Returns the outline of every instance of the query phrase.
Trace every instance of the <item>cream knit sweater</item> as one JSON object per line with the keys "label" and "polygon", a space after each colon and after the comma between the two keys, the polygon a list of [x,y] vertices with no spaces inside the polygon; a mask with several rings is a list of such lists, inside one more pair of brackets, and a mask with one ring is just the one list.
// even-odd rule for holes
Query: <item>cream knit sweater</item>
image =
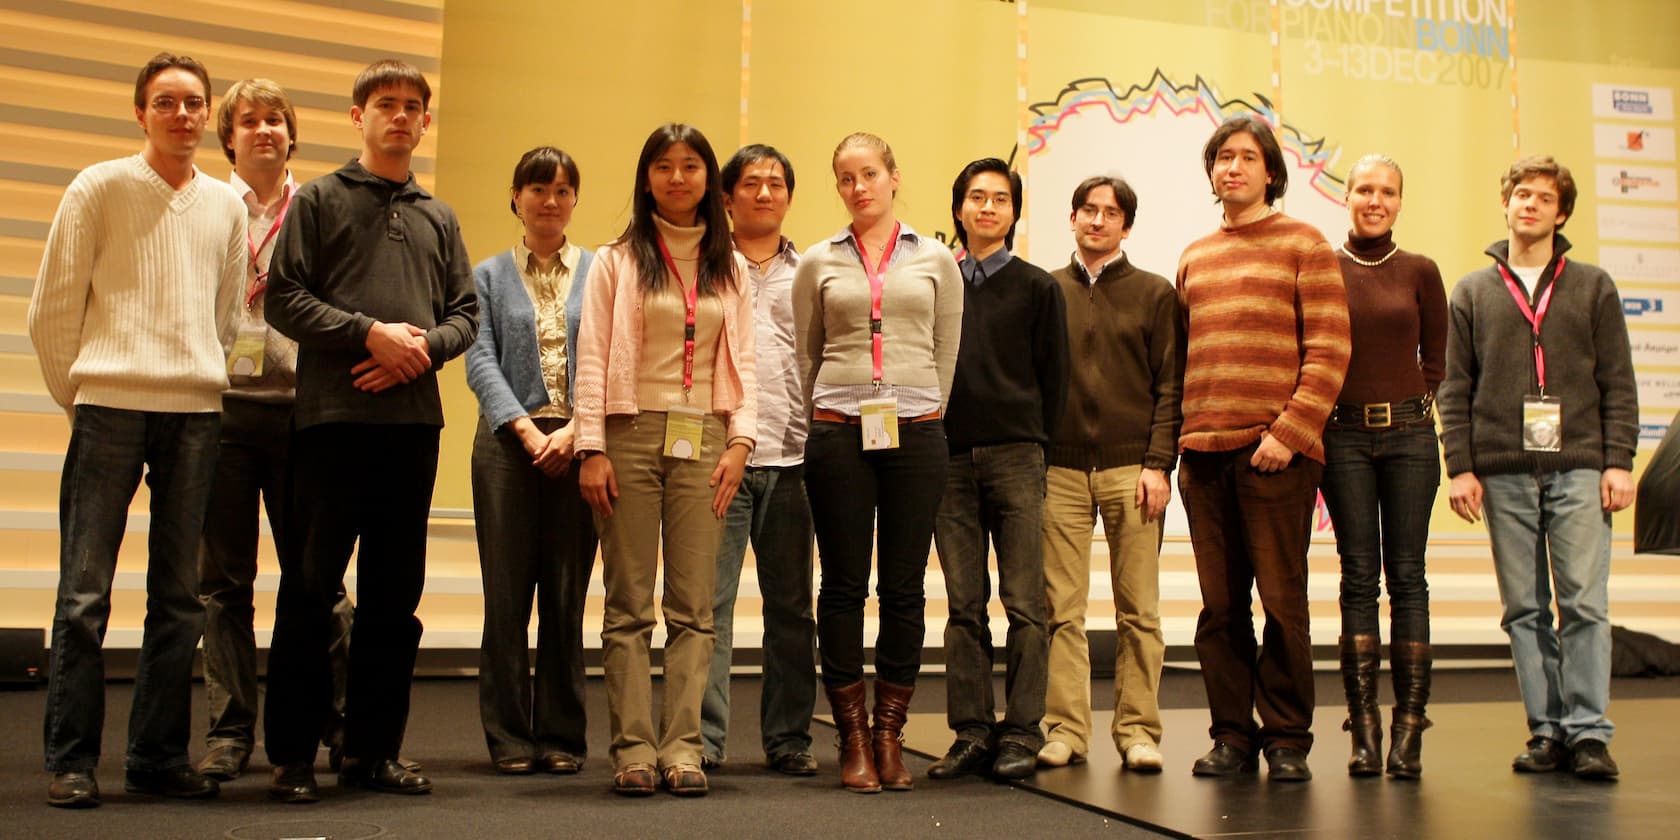
{"label": "cream knit sweater", "polygon": [[226,356],[237,330],[240,295],[247,274],[246,209],[229,185],[199,172],[178,192],[162,179],[140,155],[95,164],[79,174],[68,187],[52,224],[28,313],[29,330],[49,393],[67,411],[80,404],[158,412],[219,412],[222,391],[228,387]]}

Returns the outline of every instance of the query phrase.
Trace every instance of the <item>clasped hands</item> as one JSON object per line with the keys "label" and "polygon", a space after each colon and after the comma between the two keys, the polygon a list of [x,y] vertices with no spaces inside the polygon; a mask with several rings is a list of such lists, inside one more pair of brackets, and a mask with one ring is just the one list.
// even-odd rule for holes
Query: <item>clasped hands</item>
{"label": "clasped hands", "polygon": [[364,344],[370,356],[352,368],[351,373],[355,378],[353,386],[365,392],[377,393],[400,384],[407,384],[432,368],[425,330],[408,323],[386,323],[376,321],[369,330]]}

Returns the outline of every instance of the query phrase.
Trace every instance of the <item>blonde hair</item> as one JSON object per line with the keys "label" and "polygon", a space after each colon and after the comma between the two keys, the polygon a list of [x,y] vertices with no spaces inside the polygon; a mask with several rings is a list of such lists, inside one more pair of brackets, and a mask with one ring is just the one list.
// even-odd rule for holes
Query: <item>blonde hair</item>
{"label": "blonde hair", "polygon": [[875,151],[881,158],[888,171],[893,172],[897,171],[896,161],[891,148],[886,141],[876,135],[865,132],[855,132],[848,135],[837,145],[831,160],[831,167],[841,154],[850,149],[861,147]]}
{"label": "blonde hair", "polygon": [[294,107],[286,91],[277,82],[262,78],[254,78],[235,82],[228,88],[218,109],[217,118],[217,136],[229,163],[237,163],[231,147],[235,109],[243,102],[252,102],[282,111],[286,122],[289,139],[288,158],[295,152],[297,140],[297,121]]}
{"label": "blonde hair", "polygon": [[1369,153],[1357,159],[1349,170],[1348,184],[1351,188],[1356,175],[1360,170],[1379,165],[1388,167],[1394,171],[1400,180],[1399,194],[1403,195],[1404,174],[1399,164],[1388,155],[1380,153]]}

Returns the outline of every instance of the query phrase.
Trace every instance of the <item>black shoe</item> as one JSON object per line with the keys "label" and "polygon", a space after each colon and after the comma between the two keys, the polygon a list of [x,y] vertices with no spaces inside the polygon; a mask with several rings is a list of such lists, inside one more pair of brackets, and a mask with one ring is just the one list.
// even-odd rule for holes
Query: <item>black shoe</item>
{"label": "black shoe", "polygon": [[1268,765],[1268,779],[1272,781],[1301,782],[1310,780],[1312,776],[1305,751],[1292,747],[1277,747],[1264,752]]}
{"label": "black shoe", "polygon": [[274,768],[267,795],[275,801],[290,804],[305,804],[317,802],[319,798],[318,788],[312,765],[307,763],[281,765]]}
{"label": "black shoe", "polygon": [[1582,738],[1571,747],[1571,761],[1573,774],[1581,779],[1610,780],[1615,779],[1619,774],[1619,768],[1609,753],[1606,742],[1593,738]]}
{"label": "black shoe", "polygon": [[245,771],[250,757],[250,749],[244,745],[233,743],[225,743],[211,748],[200,761],[197,767],[198,773],[222,782],[234,781]]}
{"label": "black shoe", "polygon": [[965,738],[958,738],[949,749],[944,758],[932,765],[927,773],[929,777],[935,779],[950,779],[972,774],[990,765],[993,752],[983,743]]}
{"label": "black shoe", "polygon": [[1516,756],[1513,761],[1513,770],[1522,773],[1539,773],[1552,772],[1560,768],[1569,757],[1569,753],[1562,743],[1555,739],[1544,736],[1534,736],[1528,740],[1524,751]]}
{"label": "black shoe", "polygon": [[582,763],[581,759],[564,752],[553,752],[542,755],[537,761],[537,769],[546,773],[558,775],[571,775],[580,772]]}
{"label": "black shoe", "polygon": [[1035,772],[1037,763],[1037,749],[1012,741],[1005,741],[1001,745],[991,768],[992,773],[998,778],[1006,780],[1020,780],[1030,777]]}
{"label": "black shoe", "polygon": [[1241,751],[1221,741],[1216,741],[1214,746],[1207,754],[1193,762],[1192,773],[1197,776],[1227,776],[1245,772],[1255,772],[1259,766],[1254,754]]}
{"label": "black shoe", "polygon": [[70,771],[56,774],[49,785],[47,801],[49,805],[62,808],[89,808],[96,807],[101,803],[97,782],[92,771]]}
{"label": "black shoe", "polygon": [[797,776],[811,776],[816,774],[819,768],[818,762],[810,752],[805,750],[784,753],[768,760],[767,765],[770,769],[786,775]]}
{"label": "black shoe", "polygon": [[187,799],[215,798],[219,793],[219,785],[217,781],[199,773],[188,765],[179,765],[159,770],[127,770],[125,774],[125,788],[126,792]]}
{"label": "black shoe", "polygon": [[339,775],[339,784],[343,787],[358,787],[377,792],[413,795],[430,793],[433,785],[429,779],[405,768],[398,760],[390,759],[367,761],[347,758]]}

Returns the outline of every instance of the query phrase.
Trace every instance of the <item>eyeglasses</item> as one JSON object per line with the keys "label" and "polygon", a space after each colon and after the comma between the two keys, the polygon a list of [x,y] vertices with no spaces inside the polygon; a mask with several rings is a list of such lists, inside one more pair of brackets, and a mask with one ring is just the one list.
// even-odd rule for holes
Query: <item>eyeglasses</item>
{"label": "eyeglasses", "polygon": [[161,114],[173,114],[184,105],[187,114],[197,114],[203,112],[207,106],[207,101],[204,97],[196,96],[190,96],[179,100],[171,96],[161,95],[152,99],[149,104],[152,111]]}
{"label": "eyeglasses", "polygon": [[1093,204],[1085,204],[1078,209],[1078,215],[1087,220],[1094,220],[1100,218],[1107,222],[1117,222],[1121,220],[1124,214],[1119,208],[1111,207],[1104,208]]}

